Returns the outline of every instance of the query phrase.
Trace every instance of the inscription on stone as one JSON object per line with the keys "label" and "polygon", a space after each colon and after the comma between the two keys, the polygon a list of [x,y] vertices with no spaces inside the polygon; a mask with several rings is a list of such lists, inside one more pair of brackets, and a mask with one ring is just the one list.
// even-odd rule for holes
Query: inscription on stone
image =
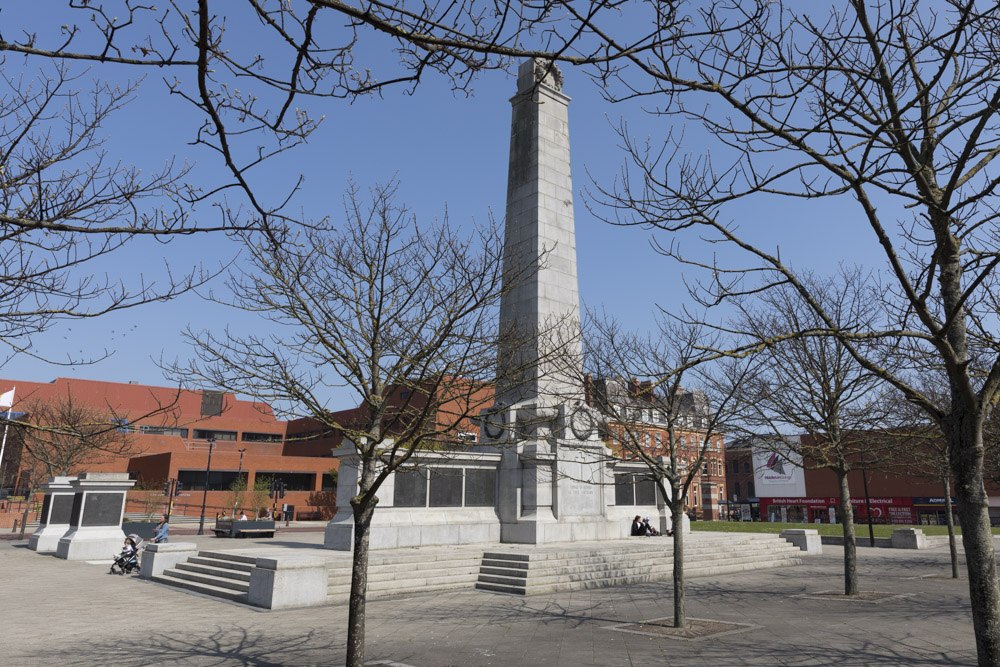
{"label": "inscription on stone", "polygon": [[563,482],[562,513],[569,515],[584,515],[599,514],[601,510],[599,490],[598,485],[572,480]]}
{"label": "inscription on stone", "polygon": [[120,524],[124,493],[88,493],[83,514],[82,526],[116,526]]}
{"label": "inscription on stone", "polygon": [[71,519],[75,495],[69,494],[58,494],[46,498],[47,502],[51,497],[51,511],[48,516],[50,524],[69,524]]}

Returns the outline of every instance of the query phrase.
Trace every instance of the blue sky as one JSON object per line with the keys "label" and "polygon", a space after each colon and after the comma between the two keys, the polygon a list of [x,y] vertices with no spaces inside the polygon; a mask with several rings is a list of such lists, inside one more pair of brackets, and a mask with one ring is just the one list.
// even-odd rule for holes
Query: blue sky
{"label": "blue sky", "polygon": [[[445,81],[431,75],[411,97],[400,90],[387,91],[383,99],[364,99],[352,105],[342,100],[302,100],[313,116],[325,115],[325,121],[306,145],[271,162],[258,176],[264,195],[276,199],[300,172],[306,184],[295,203],[311,216],[341,215],[341,195],[350,176],[362,187],[397,176],[401,183],[400,197],[422,221],[448,214],[453,223],[486,218],[491,212],[500,220],[504,211],[511,97],[515,89],[514,76],[496,72],[475,81],[473,97],[451,94]],[[565,91],[570,97],[570,128],[581,299],[585,306],[603,308],[636,329],[646,328],[657,305],[675,311],[688,301],[680,267],[650,250],[648,231],[609,227],[587,211],[582,192],[592,178],[605,185],[616,175],[624,158],[612,126],[625,116],[638,136],[665,137],[670,121],[645,114],[634,104],[614,106],[603,101],[595,85],[581,72],[564,68]],[[75,356],[99,356],[106,349],[113,354],[100,363],[58,367],[22,355],[0,368],[1,377],[45,382],[58,376],[165,384],[158,358],[186,360],[191,353],[179,334],[184,327],[249,329],[260,325],[251,315],[228,310],[189,294],[168,303],[155,304],[89,321],[64,322],[34,341],[39,350],[58,360],[66,351]],[[783,255],[797,265],[832,272],[841,260],[868,264],[879,261],[871,243],[857,241],[857,234],[871,233],[851,222],[857,213],[848,202],[757,202],[757,207],[744,207],[733,213],[742,228],[769,247],[780,242]],[[195,163],[196,177],[207,186],[217,181],[221,166],[216,156],[189,143],[199,120],[178,96],[168,96],[160,71],[149,72],[135,99],[105,129],[109,154],[151,170],[170,158]],[[210,267],[234,257],[238,249],[224,238],[202,238],[163,245],[144,242],[89,270],[133,280],[140,275],[162,275],[163,257],[176,272],[201,261]],[[8,56],[4,71],[32,76],[47,64],[39,60]],[[330,393],[331,409],[356,403],[353,395]],[[687,128],[687,149],[703,151],[697,128]],[[136,76],[135,69],[99,70],[102,76]],[[206,205],[196,212],[201,219],[213,223],[215,212]],[[4,8],[7,21],[38,18],[13,14]],[[393,59],[382,50],[371,57]],[[697,240],[687,239],[687,247],[698,248]]]}

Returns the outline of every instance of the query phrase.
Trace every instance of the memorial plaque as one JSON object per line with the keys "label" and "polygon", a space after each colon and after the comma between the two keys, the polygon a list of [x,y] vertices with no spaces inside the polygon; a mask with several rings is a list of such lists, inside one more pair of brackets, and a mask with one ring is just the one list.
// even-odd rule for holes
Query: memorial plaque
{"label": "memorial plaque", "polygon": [[120,524],[125,493],[88,493],[83,514],[82,526],[86,527],[93,526],[116,526]]}
{"label": "memorial plaque", "polygon": [[77,528],[80,524],[80,520],[83,498],[83,493],[74,493],[71,509],[70,525]]}
{"label": "memorial plaque", "polygon": [[[50,524],[69,524],[72,516],[74,504],[75,495],[67,494],[64,493],[51,496],[51,512],[48,516]],[[49,497],[45,499],[48,501]]]}
{"label": "memorial plaque", "polygon": [[40,524],[44,525],[48,523],[49,512],[51,503],[51,496],[47,494],[43,499],[43,503],[42,512],[40,516]]}

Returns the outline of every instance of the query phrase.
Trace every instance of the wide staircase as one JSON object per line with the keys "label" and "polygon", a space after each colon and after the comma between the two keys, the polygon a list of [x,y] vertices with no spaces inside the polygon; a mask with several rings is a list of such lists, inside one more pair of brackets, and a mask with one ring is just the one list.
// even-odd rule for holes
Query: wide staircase
{"label": "wide staircase", "polygon": [[[523,595],[578,590],[671,579],[673,571],[672,538],[629,538],[611,543],[597,542],[544,545],[491,545],[485,553],[482,546],[429,547],[369,552],[367,599],[456,590],[478,590]],[[763,534],[719,534],[693,533],[685,538],[686,577],[706,576],[799,564],[801,551],[777,535]],[[258,555],[276,556],[283,550],[271,547],[258,553],[253,548],[234,551],[205,550],[157,576],[152,581],[203,594],[246,604],[251,570]],[[323,552],[328,558],[328,603],[348,602],[351,582],[351,557],[344,552]]]}
{"label": "wide staircase", "polygon": [[[414,550],[410,553],[402,552],[369,552],[367,599],[371,599],[417,593],[434,592],[463,589],[471,590],[479,579],[483,554],[482,549],[457,548],[445,550]],[[333,603],[348,602],[351,584],[351,561],[343,562],[331,563],[328,570],[328,602]]]}
{"label": "wide staircase", "polygon": [[[605,587],[669,579],[673,576],[673,543],[669,538],[648,538],[610,547],[582,549],[570,544],[563,547],[494,551],[484,554],[476,588],[480,590],[520,595],[527,595]],[[686,536],[684,553],[685,577],[690,578],[799,564],[801,551],[778,535],[758,534],[726,534],[715,536]]]}
{"label": "wide staircase", "polygon": [[237,602],[246,603],[249,588],[250,572],[256,561],[256,557],[242,554],[214,551],[199,551],[197,556],[191,557],[185,562],[178,563],[175,568],[164,570],[163,574],[152,577],[152,581],[184,589],[193,592]]}

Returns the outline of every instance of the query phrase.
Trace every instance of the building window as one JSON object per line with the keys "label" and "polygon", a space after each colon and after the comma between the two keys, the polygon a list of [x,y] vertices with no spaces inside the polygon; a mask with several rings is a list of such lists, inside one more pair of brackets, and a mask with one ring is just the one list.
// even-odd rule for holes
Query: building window
{"label": "building window", "polygon": [[658,432],[654,435],[655,441],[656,450],[658,451],[662,448],[661,434]]}
{"label": "building window", "polygon": [[747,485],[747,497],[755,497],[754,483],[748,480]]}
{"label": "building window", "polygon": [[744,473],[749,475],[752,471],[751,463],[749,462],[744,462]]}
{"label": "building window", "polygon": [[732,462],[732,471],[735,475],[739,473],[740,463],[737,459]]}
{"label": "building window", "polygon": [[181,428],[160,426],[142,425],[138,425],[136,428],[140,434],[159,435],[176,436],[187,439],[189,432],[187,428]]}
{"label": "building window", "polygon": [[326,492],[335,492],[337,487],[337,478],[333,475],[329,473],[323,473],[321,480],[321,491]]}
{"label": "building window", "polygon": [[227,431],[200,429],[194,429],[193,439],[200,440],[204,440],[213,439],[217,441],[237,441],[237,431]]}
{"label": "building window", "polygon": [[247,442],[281,443],[283,439],[282,434],[269,433],[247,432],[242,432],[242,441]]}
{"label": "building window", "polygon": [[313,491],[315,488],[315,473],[306,473],[275,471],[257,471],[255,475],[255,479],[269,478],[273,480],[279,480],[285,482],[286,487],[286,491]]}
{"label": "building window", "polygon": [[[183,485],[183,491],[205,491],[205,486],[206,474],[204,470],[179,470],[177,476],[177,480]],[[238,478],[236,471],[211,471],[208,476],[208,491],[224,491],[229,490],[231,486]]]}
{"label": "building window", "polygon": [[739,482],[735,482],[733,486],[733,490],[734,496],[735,499],[739,499],[741,490]]}

